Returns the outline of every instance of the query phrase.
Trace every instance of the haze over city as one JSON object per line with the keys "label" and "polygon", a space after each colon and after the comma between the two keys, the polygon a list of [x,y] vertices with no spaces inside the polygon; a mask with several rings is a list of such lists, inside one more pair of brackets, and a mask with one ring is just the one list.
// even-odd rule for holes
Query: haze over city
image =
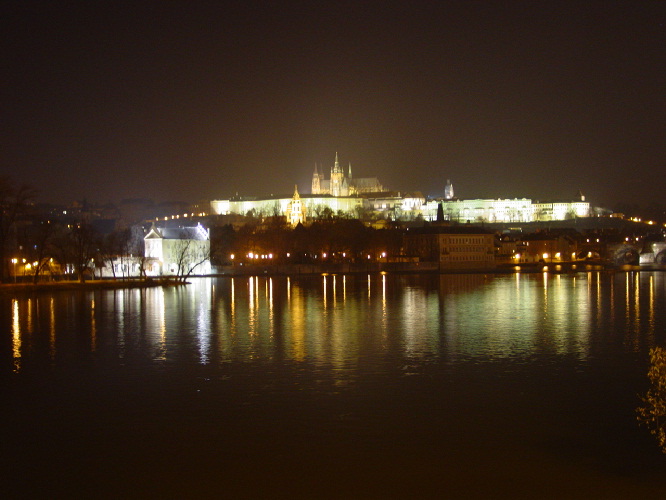
{"label": "haze over city", "polygon": [[340,2],[331,5],[198,2],[8,2],[2,7],[1,34],[4,75],[1,142],[2,174],[38,187],[42,201],[65,202],[80,198],[101,202],[137,197],[190,201],[226,197],[237,192],[247,195],[293,192],[294,183],[308,193],[315,163],[329,170],[336,154],[360,176],[377,176],[387,188],[441,196],[447,179],[452,179],[458,196],[466,198],[528,197],[536,199],[568,199],[580,189],[596,204],[663,202],[666,151],[665,42],[666,2],[448,2],[443,5]]}

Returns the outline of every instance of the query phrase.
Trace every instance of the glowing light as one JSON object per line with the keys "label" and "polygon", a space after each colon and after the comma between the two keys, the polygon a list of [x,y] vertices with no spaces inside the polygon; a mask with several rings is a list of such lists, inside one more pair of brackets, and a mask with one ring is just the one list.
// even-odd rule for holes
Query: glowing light
{"label": "glowing light", "polygon": [[544,253],[542,256],[544,260],[545,259],[549,258],[549,254],[548,253]]}
{"label": "glowing light", "polygon": [[235,254],[232,253],[230,256],[230,259],[233,260],[235,259]]}

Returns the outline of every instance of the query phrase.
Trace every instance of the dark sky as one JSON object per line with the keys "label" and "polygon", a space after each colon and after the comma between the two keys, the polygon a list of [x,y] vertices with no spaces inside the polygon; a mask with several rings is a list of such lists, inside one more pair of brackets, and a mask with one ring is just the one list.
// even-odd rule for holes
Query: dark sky
{"label": "dark sky", "polygon": [[666,2],[447,2],[435,8],[435,2],[302,2],[48,2],[10,1],[1,6],[2,96],[0,153],[2,172],[39,187],[41,201],[67,202],[76,199],[104,202],[136,197],[189,201],[227,197],[236,192],[248,195],[292,192],[294,184],[308,193],[315,162],[324,164],[328,174],[337,150],[342,164],[352,163],[354,176],[377,176],[387,188],[441,196],[448,177],[460,198],[529,197],[535,199],[571,199],[580,188],[596,204],[664,202],[666,154]]}

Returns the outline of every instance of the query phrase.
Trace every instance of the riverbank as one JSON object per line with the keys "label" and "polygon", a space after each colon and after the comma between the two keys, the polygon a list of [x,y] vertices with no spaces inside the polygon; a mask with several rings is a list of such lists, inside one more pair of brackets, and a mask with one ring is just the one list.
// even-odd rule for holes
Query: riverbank
{"label": "riverbank", "polygon": [[509,274],[518,272],[523,273],[539,273],[546,272],[556,274],[595,271],[661,271],[666,270],[666,266],[661,265],[623,266],[613,266],[597,261],[579,261],[575,262],[544,263],[540,262],[514,264],[499,264],[493,267],[440,267],[437,262],[383,262],[349,263],[299,264],[246,265],[225,266],[217,268],[216,276],[297,275],[343,274],[371,274],[384,273],[407,274]]}
{"label": "riverbank", "polygon": [[[562,274],[593,271],[625,272],[630,271],[666,271],[666,265],[616,266],[605,265],[598,263],[562,263],[554,264],[532,263],[515,265],[509,264],[499,265],[492,268],[472,268],[440,269],[436,263],[429,262],[415,263],[387,263],[375,262],[364,264],[336,263],[324,264],[300,264],[227,266],[218,268],[218,272],[203,276],[190,276],[193,277],[276,276],[302,276],[328,274],[377,274],[381,273],[402,274],[501,274],[524,273],[541,273]],[[88,280],[82,283],[78,281],[58,281],[34,283],[18,283],[0,284],[0,294],[5,293],[11,294],[66,290],[77,291],[111,290],[179,286],[189,284],[170,278],[151,278],[147,279],[116,279]]]}

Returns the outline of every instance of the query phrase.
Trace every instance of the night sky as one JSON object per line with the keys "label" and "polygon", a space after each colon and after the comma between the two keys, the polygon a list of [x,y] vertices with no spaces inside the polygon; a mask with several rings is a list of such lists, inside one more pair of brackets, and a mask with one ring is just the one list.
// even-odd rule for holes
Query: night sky
{"label": "night sky", "polygon": [[77,199],[102,202],[141,197],[157,201],[219,199],[235,194],[255,195],[291,193],[295,184],[308,194],[315,163],[324,165],[328,177],[337,150],[343,166],[351,162],[355,177],[377,176],[386,188],[441,196],[448,178],[460,198],[527,197],[540,200],[571,199],[580,188],[593,204],[664,202],[666,154],[666,2],[449,2],[434,8],[435,2],[312,2],[48,2],[10,1],[1,6],[2,74],[1,150],[2,173],[38,187],[40,201],[68,202]]}

